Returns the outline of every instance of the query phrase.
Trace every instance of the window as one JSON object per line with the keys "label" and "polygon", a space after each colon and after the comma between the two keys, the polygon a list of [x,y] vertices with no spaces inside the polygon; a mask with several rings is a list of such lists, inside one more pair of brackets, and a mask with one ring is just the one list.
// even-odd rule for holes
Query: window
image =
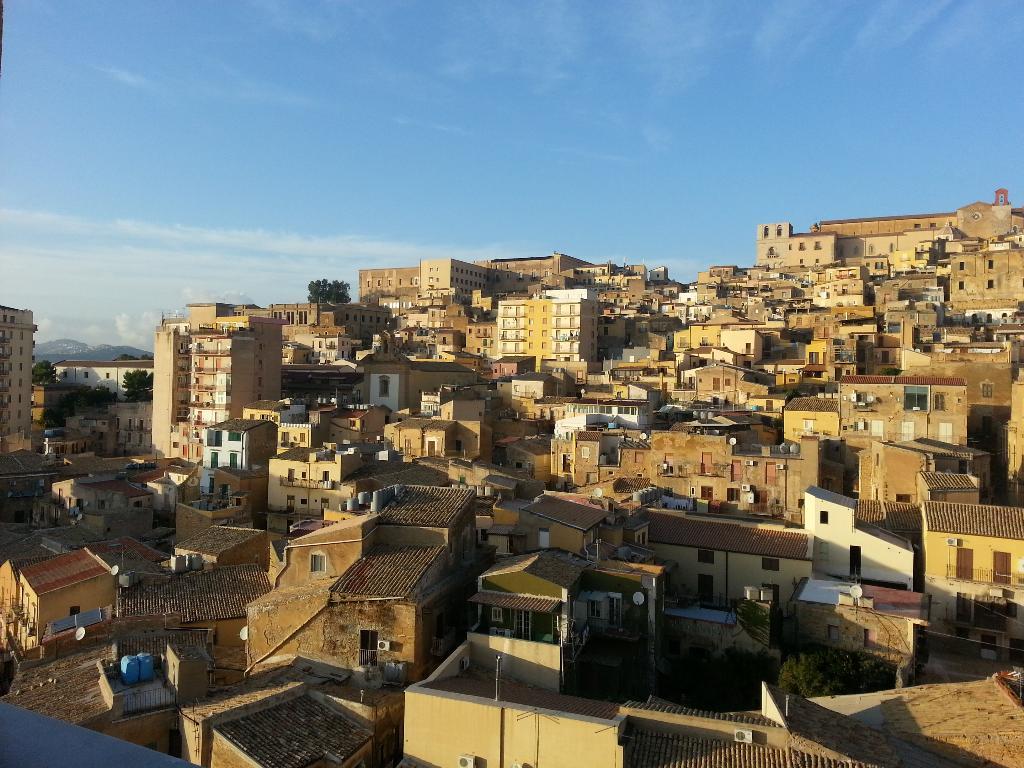
{"label": "window", "polygon": [[310,573],[321,573],[326,571],[326,555],[319,553],[314,553],[310,555]]}
{"label": "window", "polygon": [[219,456],[218,452],[213,451],[210,455],[210,464],[211,468],[216,468],[219,464]]}
{"label": "window", "polygon": [[992,398],[994,393],[994,386],[991,382],[986,382],[981,384],[981,393],[982,397],[987,398]]}
{"label": "window", "polygon": [[233,452],[229,454],[229,467],[234,468],[238,467],[238,454]]}
{"label": "window", "polygon": [[697,557],[699,563],[709,563],[713,564],[715,561],[715,554],[713,550],[702,549],[698,549]]}
{"label": "window", "polygon": [[780,567],[780,562],[778,558],[762,557],[762,570],[771,571],[779,571]]}
{"label": "window", "polygon": [[960,271],[964,271],[965,269],[965,262],[961,261],[960,261],[958,265],[959,272]]}
{"label": "window", "polygon": [[240,442],[242,438],[241,433],[237,432],[228,432],[228,440],[232,442]]}
{"label": "window", "polygon": [[703,600],[709,600],[714,596],[713,577],[711,574],[698,574],[697,578],[698,582],[698,586],[697,588],[699,597]]}
{"label": "window", "polygon": [[827,627],[827,634],[829,642],[839,642],[839,629],[838,625],[829,624]]}
{"label": "window", "polygon": [[919,410],[928,410],[928,386],[904,386],[904,411]]}
{"label": "window", "polygon": [[990,279],[986,281],[986,285],[987,289],[994,289],[994,280]]}
{"label": "window", "polygon": [[945,395],[938,393],[933,395],[933,399],[932,410],[937,411],[945,411]]}
{"label": "window", "polygon": [[959,290],[963,290],[965,289],[965,285],[964,281],[958,281],[958,288]]}
{"label": "window", "polygon": [[378,381],[378,397],[390,397],[390,376],[381,376]]}
{"label": "window", "polygon": [[953,443],[953,426],[951,422],[939,422],[939,440],[948,443]]}
{"label": "window", "polygon": [[621,594],[609,593],[609,610],[608,623],[614,627],[621,627],[622,623],[622,598]]}
{"label": "window", "polygon": [[865,628],[863,631],[863,644],[866,649],[871,649],[877,647],[877,632],[873,629]]}
{"label": "window", "polygon": [[819,524],[828,524],[829,520],[828,519],[828,510],[819,510]]}
{"label": "window", "polygon": [[880,437],[884,435],[884,425],[882,420],[871,420],[870,425],[870,430],[871,436],[876,437]]}
{"label": "window", "polygon": [[498,623],[503,623],[504,619],[503,614],[503,608],[496,606],[491,606],[491,621]]}
{"label": "window", "polygon": [[588,618],[601,619],[603,615],[603,601],[599,600],[587,600]]}
{"label": "window", "polygon": [[915,425],[913,421],[903,421],[901,424],[901,439],[904,441],[912,441],[915,437]]}

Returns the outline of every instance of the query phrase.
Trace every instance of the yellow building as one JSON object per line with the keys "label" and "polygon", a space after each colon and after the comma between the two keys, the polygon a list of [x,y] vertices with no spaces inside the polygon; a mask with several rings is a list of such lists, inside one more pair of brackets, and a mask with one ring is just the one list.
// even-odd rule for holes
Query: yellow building
{"label": "yellow building", "polygon": [[328,519],[342,519],[345,512],[345,503],[351,495],[342,487],[342,480],[361,466],[362,462],[358,452],[340,453],[332,443],[321,448],[296,447],[282,452],[270,459],[268,473],[268,511],[275,512],[300,513],[304,516],[321,517]]}
{"label": "yellow building", "polygon": [[34,346],[33,336],[36,329],[31,311],[0,306],[0,452],[12,449],[5,438],[18,436],[27,437],[31,431],[32,411],[31,405],[33,392],[31,372]]}
{"label": "yellow building", "polygon": [[16,640],[23,651],[33,648],[39,644],[50,622],[83,612],[112,605],[115,597],[115,578],[106,562],[86,549],[82,549],[22,567],[18,575],[17,594],[12,596],[12,611],[5,618],[5,632]]}
{"label": "yellow building", "polygon": [[590,362],[597,359],[597,327],[599,307],[592,291],[588,289],[570,289],[566,290],[549,290],[535,297],[503,299],[498,305],[497,334],[498,356],[525,355],[536,357],[538,371],[545,361],[553,364]]}
{"label": "yellow building", "polygon": [[797,397],[786,404],[783,412],[785,440],[798,442],[801,437],[814,435],[826,437],[840,437],[840,413],[839,400],[832,398],[806,397]]}
{"label": "yellow building", "polygon": [[1024,508],[941,502],[925,502],[923,506],[923,542],[925,590],[932,598],[931,618],[937,631],[972,641],[963,645],[983,658],[1024,661],[1024,626],[1016,619],[1024,577]]}

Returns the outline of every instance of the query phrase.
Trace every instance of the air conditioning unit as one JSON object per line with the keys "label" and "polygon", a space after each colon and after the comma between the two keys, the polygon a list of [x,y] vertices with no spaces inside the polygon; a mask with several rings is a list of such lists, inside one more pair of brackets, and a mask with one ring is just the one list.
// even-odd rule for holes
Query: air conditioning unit
{"label": "air conditioning unit", "polygon": [[471,659],[469,656],[465,656],[459,659],[459,667],[460,671],[466,671],[470,668],[471,664]]}
{"label": "air conditioning unit", "polygon": [[958,538],[947,538],[946,541],[947,546],[954,547],[961,547],[961,540]]}
{"label": "air conditioning unit", "polygon": [[776,470],[783,471],[787,469],[787,465],[783,463],[779,463],[777,464],[776,465]]}
{"label": "air conditioning unit", "polygon": [[756,462],[753,460],[747,460],[744,462],[745,466],[755,466]]}
{"label": "air conditioning unit", "polygon": [[377,640],[377,651],[391,651],[391,642],[387,640]]}
{"label": "air conditioning unit", "polygon": [[741,487],[741,491],[745,492],[749,492],[751,489],[751,485],[747,484],[742,484]]}
{"label": "air conditioning unit", "polygon": [[862,431],[866,430],[867,426],[865,421],[861,420],[862,421],[858,421],[856,427],[858,431]]}
{"label": "air conditioning unit", "polygon": [[739,743],[752,744],[753,742],[753,734],[752,730],[738,729],[734,731],[734,741]]}
{"label": "air conditioning unit", "polygon": [[476,764],[476,759],[475,755],[465,754],[458,757],[458,768],[475,768]]}

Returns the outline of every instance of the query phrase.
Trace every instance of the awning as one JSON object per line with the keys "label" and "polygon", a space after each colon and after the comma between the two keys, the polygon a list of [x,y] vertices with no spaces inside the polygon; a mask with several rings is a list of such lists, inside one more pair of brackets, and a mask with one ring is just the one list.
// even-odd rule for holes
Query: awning
{"label": "awning", "polygon": [[469,598],[469,602],[479,604],[515,610],[522,610],[540,613],[555,613],[563,602],[556,598],[509,593],[489,592],[479,592]]}

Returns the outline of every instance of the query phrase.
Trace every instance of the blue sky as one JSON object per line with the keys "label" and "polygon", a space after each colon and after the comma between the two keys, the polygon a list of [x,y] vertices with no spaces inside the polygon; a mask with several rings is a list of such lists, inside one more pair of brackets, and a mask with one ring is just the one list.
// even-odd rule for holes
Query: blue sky
{"label": "blue sky", "polygon": [[1024,114],[1020,82],[1024,17],[1017,2],[598,2],[333,2],[266,0],[175,3],[7,1],[0,99],[0,303],[35,309],[42,339],[64,337],[147,346],[160,312],[212,297],[268,302],[303,300],[307,281],[322,276],[350,279],[362,265],[411,263],[432,256],[540,255],[557,249],[587,259],[669,264],[681,279],[710,263],[750,263],[756,223],[788,219],[801,229],[822,218],[950,209],[1007,186],[1015,203],[1024,202],[1020,147]]}

